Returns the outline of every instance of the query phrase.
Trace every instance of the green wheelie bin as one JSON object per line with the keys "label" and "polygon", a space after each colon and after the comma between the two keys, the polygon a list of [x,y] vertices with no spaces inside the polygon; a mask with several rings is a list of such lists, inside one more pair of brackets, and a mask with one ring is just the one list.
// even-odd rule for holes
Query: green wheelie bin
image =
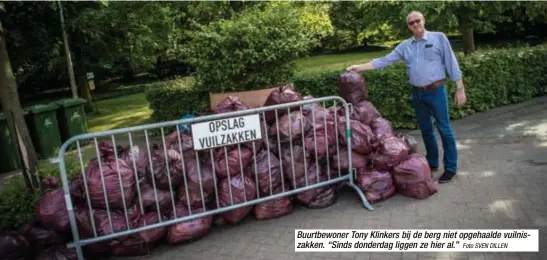
{"label": "green wheelie bin", "polygon": [[51,104],[46,105],[42,104],[29,107],[25,109],[26,120],[32,140],[35,146],[36,151],[39,155],[40,159],[46,159],[58,156],[58,152],[62,144],[56,111],[59,105]]}
{"label": "green wheelie bin", "polygon": [[13,135],[9,129],[6,118],[5,114],[2,112],[0,112],[0,153],[2,157],[2,163],[0,163],[0,173],[10,172],[15,170],[20,169],[21,165],[20,162],[21,162],[19,153],[16,145],[13,140]]}
{"label": "green wheelie bin", "polygon": [[64,99],[55,102],[59,107],[57,113],[59,124],[61,134],[62,142],[65,142],[72,137],[78,135],[87,133],[88,129],[86,117],[84,107],[86,100],[82,99]]}

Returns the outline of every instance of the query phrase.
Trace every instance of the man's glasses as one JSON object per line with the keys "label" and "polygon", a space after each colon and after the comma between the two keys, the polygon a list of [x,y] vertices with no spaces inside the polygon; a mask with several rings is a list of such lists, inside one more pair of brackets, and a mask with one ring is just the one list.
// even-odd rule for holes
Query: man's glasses
{"label": "man's glasses", "polygon": [[417,19],[409,22],[407,23],[412,26],[413,25],[416,23],[417,24],[419,24],[421,21],[421,19]]}

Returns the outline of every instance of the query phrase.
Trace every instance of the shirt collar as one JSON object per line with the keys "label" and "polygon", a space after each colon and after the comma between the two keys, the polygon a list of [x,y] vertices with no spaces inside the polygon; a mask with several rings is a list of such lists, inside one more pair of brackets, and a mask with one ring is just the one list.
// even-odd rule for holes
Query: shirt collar
{"label": "shirt collar", "polygon": [[[427,41],[428,39],[429,32],[428,31],[424,29],[424,33],[422,37],[422,41],[423,40]],[[411,39],[413,43],[416,42],[417,42],[417,41],[413,35],[411,38]]]}

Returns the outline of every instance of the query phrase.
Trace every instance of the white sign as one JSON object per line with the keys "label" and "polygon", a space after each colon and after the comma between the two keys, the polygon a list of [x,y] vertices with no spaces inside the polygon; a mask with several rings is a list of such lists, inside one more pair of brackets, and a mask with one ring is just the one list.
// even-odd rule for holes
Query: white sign
{"label": "white sign", "polygon": [[192,126],[192,133],[194,148],[196,150],[201,150],[247,142],[258,140],[262,138],[261,134],[260,119],[258,114],[222,119],[206,122],[194,124]]}
{"label": "white sign", "polygon": [[539,252],[539,233],[538,229],[514,230],[507,229],[495,230],[477,230],[465,229],[447,230],[443,229],[431,230],[410,229],[406,230],[399,229],[375,230],[308,230],[296,229],[295,234],[295,252]]}
{"label": "white sign", "polygon": [[89,81],[90,80],[94,79],[94,73],[92,72],[88,72],[86,73],[86,77]]}

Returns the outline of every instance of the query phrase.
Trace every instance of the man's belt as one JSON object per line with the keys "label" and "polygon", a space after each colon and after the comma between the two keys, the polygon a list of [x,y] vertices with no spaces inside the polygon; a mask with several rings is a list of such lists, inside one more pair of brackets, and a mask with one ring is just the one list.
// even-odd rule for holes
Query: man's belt
{"label": "man's belt", "polygon": [[438,80],[428,85],[421,87],[415,86],[416,89],[421,90],[428,90],[436,88],[444,84],[444,80]]}

